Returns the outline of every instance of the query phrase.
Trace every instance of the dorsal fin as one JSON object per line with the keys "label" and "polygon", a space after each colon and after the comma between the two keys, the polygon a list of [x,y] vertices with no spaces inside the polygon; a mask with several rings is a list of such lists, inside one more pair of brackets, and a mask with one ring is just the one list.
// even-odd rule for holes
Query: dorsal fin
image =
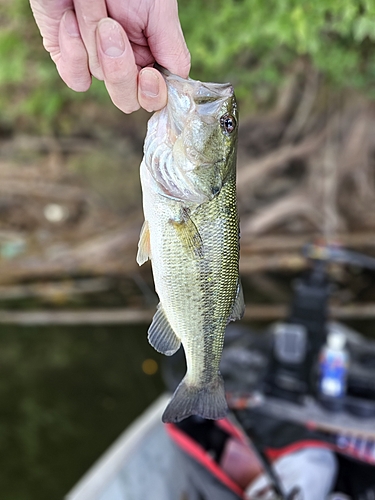
{"label": "dorsal fin", "polygon": [[236,298],[234,302],[232,311],[230,316],[228,320],[228,323],[232,321],[240,320],[243,316],[244,315],[245,307],[243,292],[242,285],[240,281],[238,283],[237,293]]}

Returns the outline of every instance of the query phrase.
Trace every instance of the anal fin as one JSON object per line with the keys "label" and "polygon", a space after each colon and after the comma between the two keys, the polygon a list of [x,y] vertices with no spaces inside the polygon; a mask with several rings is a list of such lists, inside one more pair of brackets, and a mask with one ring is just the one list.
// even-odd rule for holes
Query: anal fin
{"label": "anal fin", "polygon": [[158,307],[148,331],[148,339],[151,345],[159,352],[169,356],[174,354],[179,349],[181,342],[173,330],[166,316],[161,304],[159,303]]}

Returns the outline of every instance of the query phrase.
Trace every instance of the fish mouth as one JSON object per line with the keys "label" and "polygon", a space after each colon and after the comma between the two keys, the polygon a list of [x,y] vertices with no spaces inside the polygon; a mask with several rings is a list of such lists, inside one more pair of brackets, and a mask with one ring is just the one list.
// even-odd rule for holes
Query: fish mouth
{"label": "fish mouth", "polygon": [[161,66],[156,65],[157,68],[163,76],[168,85],[180,90],[185,87],[186,87],[185,93],[190,86],[190,92],[192,93],[192,97],[197,104],[204,104],[208,102],[219,100],[227,99],[233,95],[233,86],[229,83],[203,83],[198,80],[193,80],[190,78],[182,78],[181,76],[175,75]]}
{"label": "fish mouth", "polygon": [[234,93],[233,86],[229,83],[203,83],[198,80],[193,80],[189,78],[186,79],[172,73],[156,63],[154,66],[163,76],[168,86],[176,87],[176,90],[179,90],[185,94],[189,88],[193,99],[198,104],[203,104],[219,100],[229,99]]}
{"label": "fish mouth", "polygon": [[176,137],[181,133],[187,121],[187,117],[192,113],[196,111],[204,122],[208,123],[212,122],[218,115],[225,101],[232,98],[234,94],[233,86],[229,83],[203,83],[197,80],[186,79],[174,74],[157,64],[153,65],[163,76],[167,84],[168,96],[168,112],[172,135]]}
{"label": "fish mouth", "polygon": [[144,148],[145,154],[145,165],[152,178],[156,183],[158,193],[172,199],[201,205],[218,195],[222,186],[221,171],[225,162],[224,152],[221,147],[222,130],[221,119],[227,110],[235,107],[233,88],[231,84],[204,83],[190,79],[185,79],[171,73],[163,68],[158,67],[166,82],[168,94],[168,104],[150,119]]}

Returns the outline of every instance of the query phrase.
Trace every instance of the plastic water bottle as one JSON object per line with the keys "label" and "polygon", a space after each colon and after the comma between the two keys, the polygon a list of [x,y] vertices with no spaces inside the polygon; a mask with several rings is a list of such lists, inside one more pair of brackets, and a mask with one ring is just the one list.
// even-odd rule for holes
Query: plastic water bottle
{"label": "plastic water bottle", "polygon": [[334,401],[341,402],[346,393],[347,377],[349,357],[348,352],[345,347],[346,339],[344,333],[337,331],[331,331],[328,335],[326,343],[321,352],[319,362],[320,373],[319,386],[320,397],[328,403],[330,401],[333,409],[340,407],[334,404]]}

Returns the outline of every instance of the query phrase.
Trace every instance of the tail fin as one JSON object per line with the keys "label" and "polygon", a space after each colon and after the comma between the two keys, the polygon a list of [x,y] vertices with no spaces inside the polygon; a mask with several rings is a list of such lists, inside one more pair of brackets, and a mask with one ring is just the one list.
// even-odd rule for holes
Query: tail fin
{"label": "tail fin", "polygon": [[207,419],[218,419],[223,418],[227,415],[228,408],[225,397],[223,378],[219,375],[208,384],[202,387],[189,386],[184,378],[176,390],[162,417],[162,422],[178,422],[192,415],[198,415]]}

